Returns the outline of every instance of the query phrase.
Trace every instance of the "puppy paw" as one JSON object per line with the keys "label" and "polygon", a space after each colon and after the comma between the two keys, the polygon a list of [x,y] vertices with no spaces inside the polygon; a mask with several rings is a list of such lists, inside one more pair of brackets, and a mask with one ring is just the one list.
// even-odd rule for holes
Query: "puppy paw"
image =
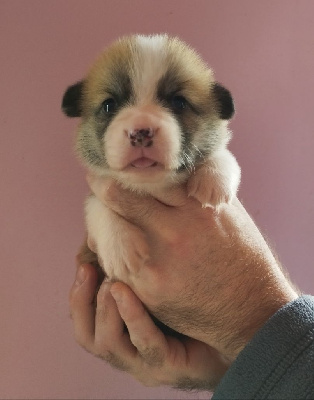
{"label": "puppy paw", "polygon": [[197,199],[201,203],[203,207],[211,207],[216,208],[223,203],[230,203],[236,195],[240,181],[241,173],[239,165],[233,155],[226,149],[225,149],[209,159],[204,164],[197,168],[194,174],[189,178],[187,186],[189,195]]}
{"label": "puppy paw", "polygon": [[198,200],[202,205],[202,207],[210,207],[217,208],[220,204],[224,203],[228,203],[231,201],[235,194],[232,190],[231,186],[227,179],[223,179],[223,177],[219,176],[211,171],[206,169],[202,170],[200,169],[192,176],[190,178],[188,182],[188,195]]}

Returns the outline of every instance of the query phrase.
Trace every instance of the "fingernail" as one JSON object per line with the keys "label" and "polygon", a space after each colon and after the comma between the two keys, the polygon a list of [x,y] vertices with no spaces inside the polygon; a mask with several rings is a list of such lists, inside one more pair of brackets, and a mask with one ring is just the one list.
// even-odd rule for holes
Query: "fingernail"
{"label": "fingernail", "polygon": [[106,183],[105,189],[103,195],[104,199],[110,201],[117,201],[121,200],[122,188],[115,182],[111,180],[108,180]]}
{"label": "fingernail", "polygon": [[112,289],[110,289],[110,292],[113,298],[115,299],[116,303],[121,303],[122,301],[122,297],[123,297],[119,291]]}
{"label": "fingernail", "polygon": [[75,284],[79,286],[85,281],[86,277],[86,271],[84,267],[82,266],[80,266],[77,272]]}

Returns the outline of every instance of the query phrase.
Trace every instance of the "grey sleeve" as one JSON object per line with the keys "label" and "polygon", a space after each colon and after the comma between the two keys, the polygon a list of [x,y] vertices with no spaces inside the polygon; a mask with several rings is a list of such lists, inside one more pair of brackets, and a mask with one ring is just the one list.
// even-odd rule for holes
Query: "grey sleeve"
{"label": "grey sleeve", "polygon": [[314,399],[314,296],[303,296],[287,304],[273,315],[242,351],[226,373],[213,395],[212,400],[235,399],[282,399],[286,400],[307,399]]}

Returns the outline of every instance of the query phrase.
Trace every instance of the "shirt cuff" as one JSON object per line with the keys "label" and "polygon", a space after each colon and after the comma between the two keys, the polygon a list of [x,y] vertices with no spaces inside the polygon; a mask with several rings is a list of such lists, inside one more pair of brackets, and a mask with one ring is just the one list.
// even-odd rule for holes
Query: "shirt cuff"
{"label": "shirt cuff", "polygon": [[314,296],[302,296],[279,309],[256,334],[238,356],[225,375],[213,395],[212,400],[235,399],[312,399],[314,394]]}

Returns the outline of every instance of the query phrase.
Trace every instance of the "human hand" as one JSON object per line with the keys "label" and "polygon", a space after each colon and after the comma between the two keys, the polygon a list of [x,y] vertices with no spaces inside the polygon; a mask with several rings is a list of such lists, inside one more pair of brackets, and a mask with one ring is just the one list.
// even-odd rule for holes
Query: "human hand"
{"label": "human hand", "polygon": [[[256,226],[237,199],[231,204],[222,204],[218,212],[210,208],[203,209],[195,199],[188,198],[183,187],[167,193],[164,198],[155,199],[143,195],[139,200],[139,195],[123,189],[116,184],[96,177],[89,177],[90,186],[98,198],[106,205],[137,228],[137,234],[132,236],[137,249],[137,260],[125,266],[123,274],[117,278],[129,285],[153,315],[172,328],[182,333],[205,343],[217,350],[228,359],[233,360],[267,319],[283,305],[297,297],[296,293],[283,273],[278,263]],[[119,292],[119,284],[114,284],[115,291]]]}
{"label": "human hand", "polygon": [[102,283],[97,296],[97,302],[94,301],[98,283],[97,271],[91,265],[81,265],[78,269],[77,277],[70,293],[70,305],[76,339],[80,345],[93,354],[109,362],[112,366],[130,373],[139,381],[148,386],[168,385],[173,387],[185,389],[199,389],[210,390],[215,388],[229,366],[229,362],[214,349],[207,345],[194,339],[186,338],[179,339],[164,336],[162,332],[156,327],[145,308],[129,287],[122,283],[111,284],[107,282]]}

